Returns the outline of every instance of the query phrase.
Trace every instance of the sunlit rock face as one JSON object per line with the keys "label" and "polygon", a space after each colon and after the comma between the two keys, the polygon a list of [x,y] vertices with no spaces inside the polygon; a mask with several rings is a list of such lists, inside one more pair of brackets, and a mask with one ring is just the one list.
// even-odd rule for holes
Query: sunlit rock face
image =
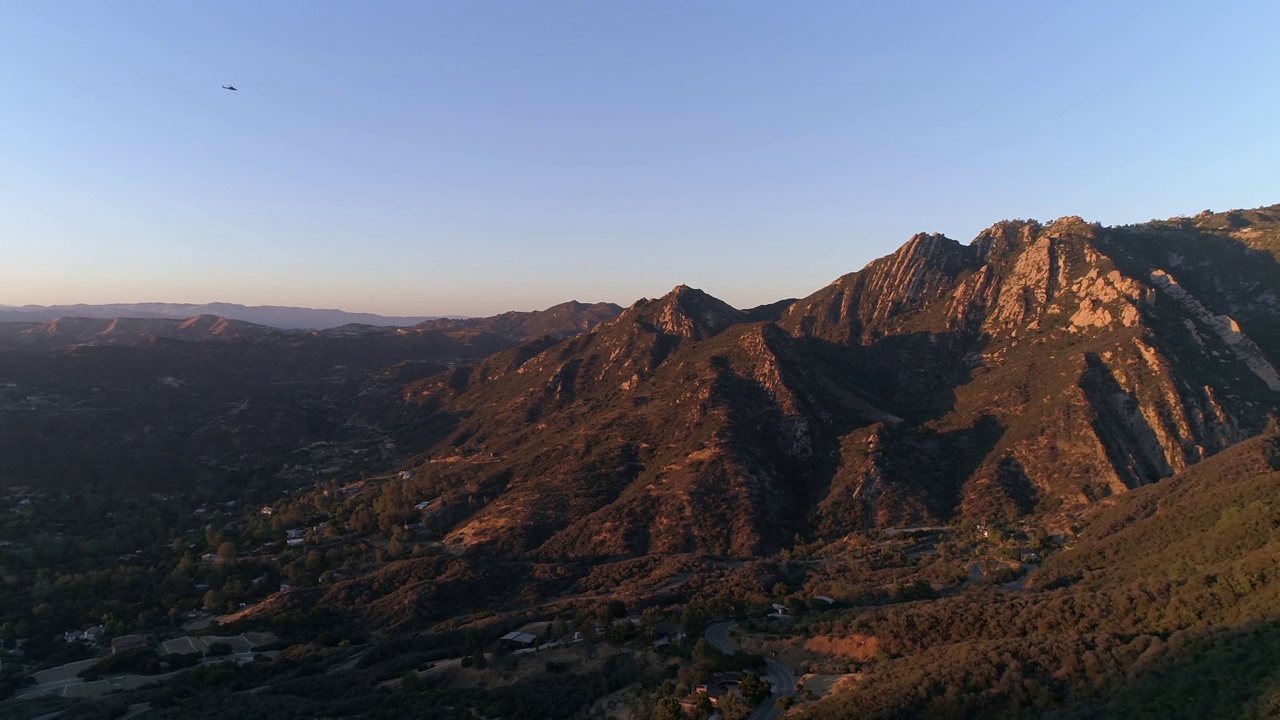
{"label": "sunlit rock face", "polygon": [[403,396],[422,411],[459,418],[448,435],[423,442],[423,464],[466,443],[487,459],[457,479],[476,490],[475,510],[460,518],[447,539],[461,547],[487,546],[551,556],[604,556],[693,551],[746,555],[784,543],[798,533],[836,534],[856,529],[934,523],[958,516],[1005,517],[1075,508],[1169,476],[1258,431],[1280,396],[1275,364],[1280,338],[1276,302],[1257,289],[1280,287],[1276,258],[1254,247],[1278,221],[1251,215],[1252,245],[1237,238],[1240,228],[1215,229],[1213,216],[1108,229],[1079,219],[999,222],[965,245],[938,234],[916,234],[900,249],[759,321],[698,290],[681,286],[660,299],[639,301],[612,320],[576,338],[524,347],[412,387]]}

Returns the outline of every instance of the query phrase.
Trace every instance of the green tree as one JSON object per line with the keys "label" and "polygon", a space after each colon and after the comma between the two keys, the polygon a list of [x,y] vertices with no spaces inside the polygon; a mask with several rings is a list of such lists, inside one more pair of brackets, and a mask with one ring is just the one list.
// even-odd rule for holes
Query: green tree
{"label": "green tree", "polygon": [[695,603],[689,603],[685,608],[682,615],[681,620],[687,634],[692,637],[701,635],[705,630],[708,624],[709,619],[706,609],[703,605]]}
{"label": "green tree", "polygon": [[727,692],[720,696],[716,704],[716,709],[724,720],[744,720],[750,715],[752,708],[743,699],[733,692]]}
{"label": "green tree", "polygon": [[677,699],[670,697],[665,697],[658,700],[654,709],[653,720],[683,720],[684,715]]}
{"label": "green tree", "polygon": [[772,688],[770,683],[753,674],[747,674],[740,680],[738,688],[750,705],[754,707],[759,705],[772,694]]}
{"label": "green tree", "polygon": [[479,652],[483,646],[479,635],[475,628],[472,627],[467,629],[464,635],[463,650],[464,654],[469,655]]}
{"label": "green tree", "polygon": [[621,618],[626,616],[627,610],[625,603],[615,599],[601,605],[597,610],[597,618],[604,622],[608,622],[616,618]]}
{"label": "green tree", "polygon": [[399,559],[405,555],[405,547],[403,541],[399,538],[393,536],[389,542],[386,553],[389,559]]}
{"label": "green tree", "polygon": [[231,565],[235,563],[237,555],[237,548],[233,542],[227,540],[218,545],[217,552],[218,561],[224,564]]}
{"label": "green tree", "polygon": [[713,667],[724,659],[724,654],[722,653],[704,637],[699,639],[695,644],[693,648],[693,659],[697,664]]}
{"label": "green tree", "polygon": [[416,670],[410,669],[404,672],[401,678],[400,686],[403,691],[409,693],[418,692],[422,687],[421,680]]}
{"label": "green tree", "polygon": [[665,620],[665,614],[662,609],[656,606],[652,606],[645,609],[641,614],[641,624],[646,630],[650,630]]}
{"label": "green tree", "polygon": [[203,607],[210,612],[221,612],[225,604],[225,600],[221,592],[215,589],[210,589],[205,594],[203,601]]}
{"label": "green tree", "polygon": [[220,657],[232,654],[233,650],[232,646],[228,643],[224,642],[214,642],[208,646],[206,656],[213,657]]}

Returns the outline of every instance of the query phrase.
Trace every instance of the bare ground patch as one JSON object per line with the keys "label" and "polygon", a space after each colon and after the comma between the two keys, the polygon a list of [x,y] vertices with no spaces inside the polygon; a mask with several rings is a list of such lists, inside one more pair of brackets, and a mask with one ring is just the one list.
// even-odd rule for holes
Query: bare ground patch
{"label": "bare ground patch", "polygon": [[829,656],[839,657],[859,662],[867,662],[875,658],[880,649],[880,641],[874,636],[853,634],[848,636],[819,635],[807,640],[804,645],[805,649],[811,652]]}
{"label": "bare ground patch", "polygon": [[811,638],[744,635],[739,640],[740,646],[748,652],[770,657],[798,674],[809,673],[822,673],[837,674],[845,672],[851,662],[862,663],[874,659],[880,650],[880,643],[874,636],[856,635],[845,637],[822,635]]}

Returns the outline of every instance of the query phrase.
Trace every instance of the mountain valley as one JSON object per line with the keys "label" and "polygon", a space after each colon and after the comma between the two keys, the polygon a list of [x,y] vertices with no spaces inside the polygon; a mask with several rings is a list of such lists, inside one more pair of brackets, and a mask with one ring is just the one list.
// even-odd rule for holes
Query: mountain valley
{"label": "mountain valley", "polygon": [[[187,318],[60,318],[0,325],[0,714],[15,717],[217,717],[664,718],[708,715],[713,696],[723,717],[779,717],[1260,717],[1280,713],[1276,580],[1280,532],[1280,205],[1108,228],[1076,218],[1000,221],[966,244],[930,233],[805,297],[742,310],[687,285],[627,307],[569,302],[536,313],[289,331],[206,314]],[[255,640],[229,664],[206,652],[198,663],[160,648],[197,633]],[[105,638],[144,637],[124,660],[70,634],[101,626]],[[102,657],[88,677],[49,685],[39,673]],[[737,623],[724,636],[736,654],[700,637],[718,621]],[[112,693],[110,675],[164,679]],[[710,693],[719,681],[740,688],[735,696]]]}

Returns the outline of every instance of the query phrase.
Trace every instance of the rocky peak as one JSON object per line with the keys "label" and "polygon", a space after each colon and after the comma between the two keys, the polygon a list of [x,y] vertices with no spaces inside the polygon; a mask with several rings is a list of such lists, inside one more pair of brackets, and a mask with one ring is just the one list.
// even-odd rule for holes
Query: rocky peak
{"label": "rocky peak", "polygon": [[994,258],[999,258],[1024,247],[1032,242],[1041,228],[1040,224],[1034,220],[1004,220],[981,232],[970,244],[976,254],[978,262],[986,264]]}
{"label": "rocky peak", "polygon": [[712,337],[732,325],[748,321],[748,317],[742,312],[703,291],[680,284],[666,295],[655,300],[642,299],[636,303],[619,318],[620,322],[630,321],[643,323],[664,334],[696,340]]}
{"label": "rocky peak", "polygon": [[940,233],[916,233],[897,251],[883,261],[889,276],[907,282],[907,294],[918,294],[930,281],[930,276],[938,272],[951,278],[974,265],[974,256],[971,249]]}
{"label": "rocky peak", "polygon": [[1044,229],[1046,234],[1052,237],[1065,237],[1074,235],[1081,236],[1094,236],[1099,228],[1097,224],[1087,222],[1079,216],[1064,216],[1054,221]]}
{"label": "rocky peak", "polygon": [[953,255],[962,249],[962,245],[958,242],[941,233],[925,233],[921,232],[912,236],[894,255],[918,256],[926,258],[945,257],[947,253]]}
{"label": "rocky peak", "polygon": [[833,342],[865,344],[885,335],[918,327],[930,320],[919,317],[919,312],[953,291],[959,279],[976,268],[974,251],[943,235],[921,233],[914,236],[893,254],[877,259],[860,271],[843,276],[826,288],[791,305],[778,322],[792,334],[820,337]]}

